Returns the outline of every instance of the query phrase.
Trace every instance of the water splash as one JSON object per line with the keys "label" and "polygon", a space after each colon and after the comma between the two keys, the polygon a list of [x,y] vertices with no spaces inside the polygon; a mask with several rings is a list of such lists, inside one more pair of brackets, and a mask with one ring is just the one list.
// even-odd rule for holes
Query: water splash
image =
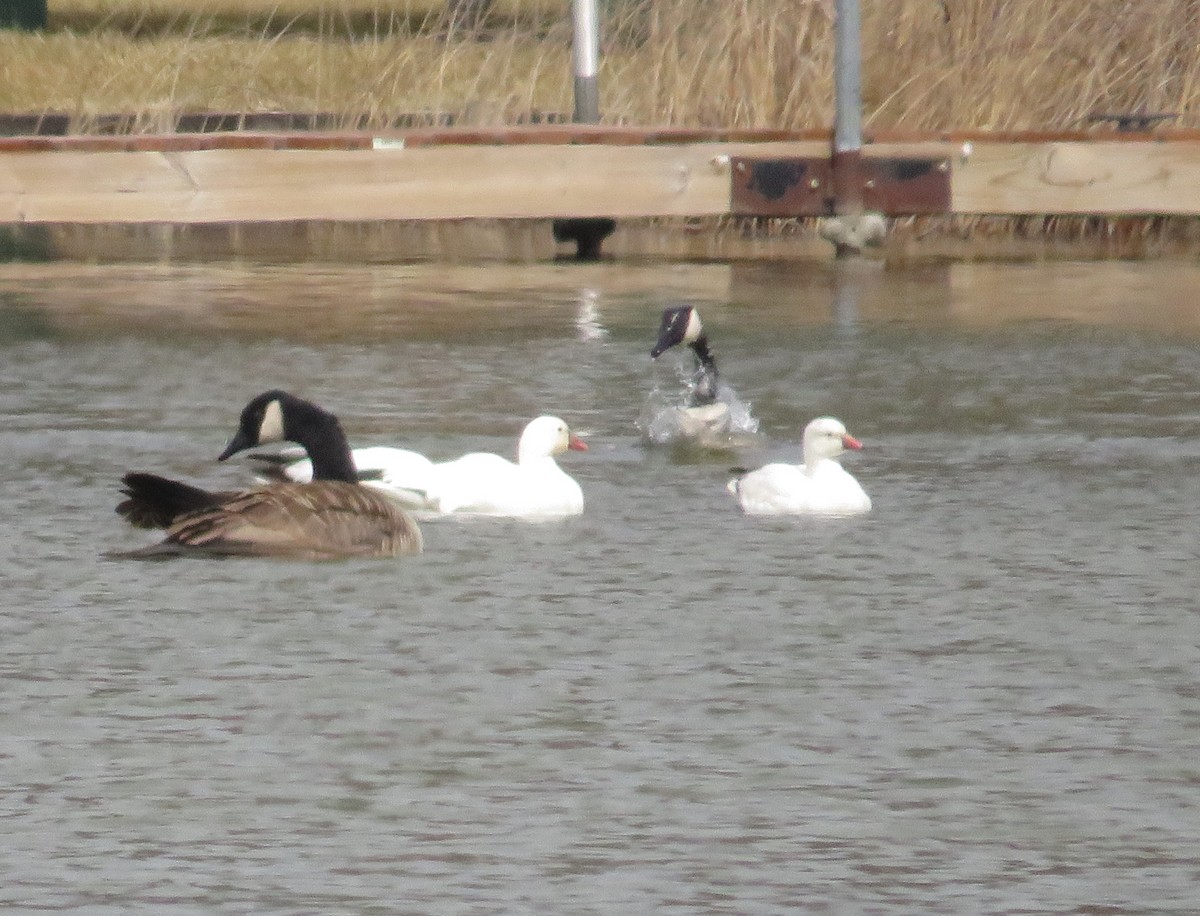
{"label": "water splash", "polygon": [[757,439],[760,422],[752,416],[750,404],[742,400],[732,387],[723,382],[718,382],[716,399],[710,404],[694,405],[694,378],[685,378],[683,388],[671,395],[657,385],[651,391],[636,421],[636,425],[645,440],[653,445],[688,445],[701,448],[720,449],[736,448],[751,444]]}

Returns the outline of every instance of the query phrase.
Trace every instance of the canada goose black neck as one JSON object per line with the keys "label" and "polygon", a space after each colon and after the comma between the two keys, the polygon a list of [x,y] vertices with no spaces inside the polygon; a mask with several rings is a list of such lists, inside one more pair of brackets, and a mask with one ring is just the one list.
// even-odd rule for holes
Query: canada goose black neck
{"label": "canada goose black neck", "polygon": [[695,354],[697,365],[697,378],[693,390],[693,399],[697,405],[711,403],[716,400],[718,385],[718,372],[715,360],[709,349],[706,335],[702,335],[689,345]]}
{"label": "canada goose black neck", "polygon": [[313,480],[336,480],[356,484],[358,480],[348,441],[337,418],[317,405],[280,390],[272,390],[255,397],[242,412],[238,430],[218,460],[224,460],[242,450],[270,442],[284,440],[295,442],[304,448],[313,464]]}
{"label": "canada goose black neck", "polygon": [[718,371],[698,312],[692,305],[667,307],[663,312],[657,340],[651,351],[651,357],[656,358],[668,349],[678,344],[686,343],[695,356],[697,366],[689,395],[689,406],[704,406],[717,401],[718,383]]}
{"label": "canada goose black neck", "polygon": [[347,438],[338,420],[334,415],[307,401],[295,399],[295,403],[284,410],[285,438],[304,447],[313,464],[313,480],[340,480],[357,484],[358,479]]}

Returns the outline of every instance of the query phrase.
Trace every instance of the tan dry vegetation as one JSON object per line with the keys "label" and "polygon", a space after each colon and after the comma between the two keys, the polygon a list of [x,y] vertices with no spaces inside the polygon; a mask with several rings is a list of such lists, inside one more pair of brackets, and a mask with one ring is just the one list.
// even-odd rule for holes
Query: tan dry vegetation
{"label": "tan dry vegetation", "polygon": [[[532,110],[568,112],[571,107],[569,0],[496,0],[480,30],[454,29],[440,0],[71,0],[53,3],[51,29],[45,34],[0,33],[0,110],[12,112],[139,113],[147,126],[178,112],[210,110],[333,112],[381,125],[403,114],[453,112],[465,123],[510,123]],[[1178,112],[1177,126],[1200,126],[1200,0],[863,0],[864,104],[867,127],[917,129],[1047,129],[1080,126],[1090,112],[1143,110]],[[601,100],[607,122],[700,126],[797,128],[829,125],[832,117],[832,0],[603,0]]]}

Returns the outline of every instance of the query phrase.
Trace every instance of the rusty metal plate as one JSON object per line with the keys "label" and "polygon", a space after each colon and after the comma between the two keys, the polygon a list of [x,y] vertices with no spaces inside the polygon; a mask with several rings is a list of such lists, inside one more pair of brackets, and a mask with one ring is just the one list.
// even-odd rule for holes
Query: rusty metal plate
{"label": "rusty metal plate", "polygon": [[951,168],[948,160],[927,158],[864,158],[860,161],[863,180],[862,198],[864,209],[892,216],[930,214],[949,212],[951,205]]}
{"label": "rusty metal plate", "polygon": [[[772,217],[826,216],[834,212],[832,168],[829,159],[810,157],[769,158],[731,157],[731,205],[733,214]],[[859,161],[863,208],[893,216],[949,212],[951,204],[951,168],[948,160],[936,158],[864,158]]]}
{"label": "rusty metal plate", "polygon": [[733,214],[773,217],[821,216],[830,212],[832,190],[830,164],[828,158],[806,158],[802,157],[776,158],[731,157],[731,204]]}

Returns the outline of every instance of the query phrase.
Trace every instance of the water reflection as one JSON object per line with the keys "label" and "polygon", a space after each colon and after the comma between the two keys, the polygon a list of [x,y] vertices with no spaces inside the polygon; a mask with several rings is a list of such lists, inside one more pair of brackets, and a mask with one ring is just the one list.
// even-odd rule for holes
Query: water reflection
{"label": "water reflection", "polygon": [[599,305],[603,294],[598,290],[590,288],[584,288],[579,291],[575,321],[580,340],[589,341],[602,340],[608,336],[608,332],[603,325]]}
{"label": "water reflection", "polygon": [[[65,332],[82,333],[121,329],[150,332],[185,327],[205,333],[287,334],[314,340],[397,333],[437,336],[470,329],[473,314],[486,313],[488,323],[533,333],[558,330],[564,317],[559,303],[576,302],[575,322],[582,337],[602,338],[599,309],[626,323],[635,312],[628,307],[653,295],[720,308],[750,306],[737,319],[745,325],[827,323],[842,329],[864,322],[981,325],[1040,320],[1155,329],[1173,333],[1196,333],[1200,325],[1192,294],[1200,267],[1187,263],[1061,263],[1045,265],[949,264],[892,270],[877,262],[832,262],[827,265],[770,264],[624,265],[619,264],[328,266],[299,269],[275,266],[93,265],[54,262],[0,264],[0,293],[9,327],[32,305],[39,318]],[[280,308],[300,320],[280,322]],[[647,306],[662,308],[661,297]]]}

